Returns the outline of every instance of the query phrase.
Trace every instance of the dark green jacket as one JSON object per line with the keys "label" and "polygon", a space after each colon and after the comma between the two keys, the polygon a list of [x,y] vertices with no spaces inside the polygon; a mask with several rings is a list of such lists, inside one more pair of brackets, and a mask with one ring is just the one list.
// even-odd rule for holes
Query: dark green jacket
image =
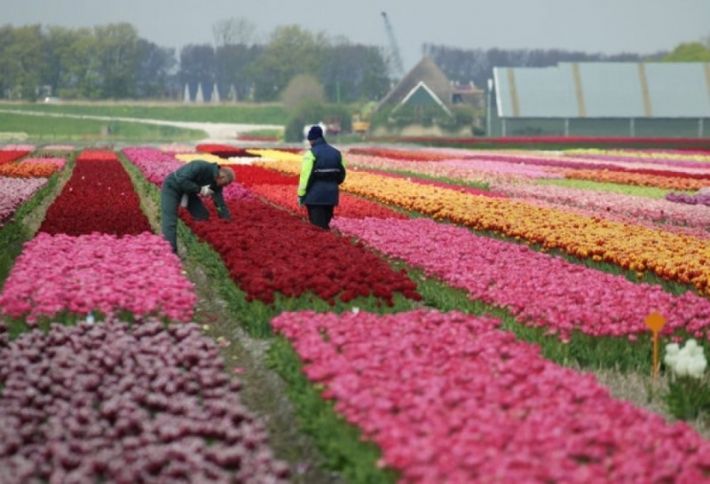
{"label": "dark green jacket", "polygon": [[222,218],[230,218],[231,215],[224,201],[222,188],[215,183],[219,173],[219,164],[213,163],[202,160],[193,160],[180,168],[167,177],[166,182],[170,188],[180,193],[195,194],[199,194],[201,190],[202,186],[209,185],[210,189],[214,192],[212,197],[219,215]]}

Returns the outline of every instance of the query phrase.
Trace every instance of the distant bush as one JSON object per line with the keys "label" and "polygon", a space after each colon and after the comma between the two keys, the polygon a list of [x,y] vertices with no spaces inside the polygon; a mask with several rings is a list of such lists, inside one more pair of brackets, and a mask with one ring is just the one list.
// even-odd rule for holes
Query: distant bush
{"label": "distant bush", "polygon": [[291,114],[285,129],[284,138],[286,142],[299,142],[303,140],[303,126],[315,124],[322,121],[327,125],[333,123],[339,123],[341,128],[341,132],[351,132],[351,114],[349,109],[342,105],[335,105],[310,102],[301,105]]}

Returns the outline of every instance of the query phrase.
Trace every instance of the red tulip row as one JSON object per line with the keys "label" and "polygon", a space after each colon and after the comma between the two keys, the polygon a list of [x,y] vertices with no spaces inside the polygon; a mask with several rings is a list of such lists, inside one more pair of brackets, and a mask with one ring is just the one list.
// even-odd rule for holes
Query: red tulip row
{"label": "red tulip row", "polygon": [[0,165],[12,162],[17,160],[25,156],[30,153],[30,151],[22,150],[0,150]]}
{"label": "red tulip row", "polygon": [[345,239],[310,225],[284,211],[269,206],[257,200],[244,199],[227,201],[233,218],[229,221],[220,220],[210,205],[211,218],[207,221],[195,221],[184,210],[181,217],[199,237],[211,244],[220,255],[237,285],[246,292],[249,298],[271,303],[277,293],[290,297],[298,297],[310,292],[330,302],[338,299],[345,302],[361,297],[373,296],[390,304],[396,292],[412,299],[419,299],[415,284],[403,273],[393,271],[386,262],[359,246],[354,245]]}
{"label": "red tulip row", "polygon": [[245,157],[250,156],[247,151],[247,149],[229,145],[221,144],[198,144],[196,147],[196,151],[203,153],[209,153],[223,158],[236,157]]}
{"label": "red tulip row", "polygon": [[55,234],[81,235],[96,232],[118,235],[137,234],[151,230],[147,220],[140,208],[140,202],[130,179],[113,152],[96,152],[84,151],[79,156],[73,173],[60,195],[50,207],[39,231]]}

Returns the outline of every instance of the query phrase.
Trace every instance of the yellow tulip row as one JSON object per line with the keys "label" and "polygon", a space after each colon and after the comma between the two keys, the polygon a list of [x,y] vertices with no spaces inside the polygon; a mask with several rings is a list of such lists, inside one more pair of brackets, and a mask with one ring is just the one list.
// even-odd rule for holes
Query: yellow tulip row
{"label": "yellow tulip row", "polygon": [[[392,205],[479,230],[491,231],[521,240],[542,245],[545,249],[559,249],[575,256],[609,262],[637,272],[652,271],[664,278],[693,285],[702,293],[710,295],[710,243],[695,237],[652,229],[641,226],[571,213],[558,209],[534,206],[523,202],[468,194],[445,188],[411,183],[407,180],[351,170],[342,188],[346,191]],[[298,174],[301,164],[292,160],[263,163],[264,167],[291,174]]]}

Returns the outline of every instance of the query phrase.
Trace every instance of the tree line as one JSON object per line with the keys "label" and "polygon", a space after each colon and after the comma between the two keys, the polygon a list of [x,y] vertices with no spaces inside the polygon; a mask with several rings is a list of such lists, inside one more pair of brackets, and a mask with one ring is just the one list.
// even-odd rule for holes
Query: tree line
{"label": "tree line", "polygon": [[348,102],[380,99],[390,87],[387,61],[381,48],[351,43],[345,38],[329,38],[322,34],[316,34],[294,25],[276,28],[265,43],[256,43],[249,37],[253,27],[242,20],[233,19],[217,23],[213,28],[215,43],[188,44],[179,50],[160,46],[139,36],[135,27],[127,23],[108,24],[91,28],[71,28],[35,25],[16,27],[8,25],[0,27],[0,98],[32,100],[49,95],[70,99],[183,99],[185,84],[194,98],[198,85],[203,87],[205,100],[211,98],[213,86],[217,86],[220,99],[276,101],[291,79],[302,74],[311,75],[321,83],[328,102]]}

